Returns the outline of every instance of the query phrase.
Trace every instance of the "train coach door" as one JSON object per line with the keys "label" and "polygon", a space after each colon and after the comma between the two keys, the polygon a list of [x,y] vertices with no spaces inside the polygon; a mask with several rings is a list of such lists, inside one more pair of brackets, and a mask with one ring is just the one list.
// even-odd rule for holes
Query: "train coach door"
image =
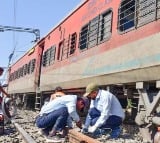
{"label": "train coach door", "polygon": [[40,86],[41,71],[42,60],[44,47],[45,43],[44,39],[42,39],[38,44],[38,45],[37,49],[38,47],[38,52],[36,53],[38,53],[36,58],[37,60],[36,64],[35,79],[35,85],[36,95],[35,104],[35,108],[36,110],[40,110],[41,106],[41,101]]}

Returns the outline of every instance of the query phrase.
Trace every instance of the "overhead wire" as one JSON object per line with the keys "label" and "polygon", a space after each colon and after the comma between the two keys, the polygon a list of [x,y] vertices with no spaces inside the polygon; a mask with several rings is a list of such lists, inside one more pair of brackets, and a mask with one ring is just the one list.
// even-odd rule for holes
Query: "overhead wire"
{"label": "overhead wire", "polygon": [[[8,58],[8,64],[4,74],[3,77],[4,81],[3,79],[3,83],[6,82],[6,79],[9,67],[13,58],[16,48],[17,43],[15,33],[13,30],[13,46],[14,44],[13,49],[11,53]],[[17,4],[17,0],[14,0],[13,9],[14,13],[13,11],[13,18],[14,24],[16,27],[16,16]]]}

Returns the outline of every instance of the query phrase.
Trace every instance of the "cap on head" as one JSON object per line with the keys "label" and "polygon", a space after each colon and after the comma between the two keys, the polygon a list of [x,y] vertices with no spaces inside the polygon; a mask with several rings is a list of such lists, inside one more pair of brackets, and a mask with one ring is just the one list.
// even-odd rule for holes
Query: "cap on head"
{"label": "cap on head", "polygon": [[96,91],[99,89],[97,84],[95,83],[89,83],[91,84],[87,85],[86,89],[86,93],[82,96],[87,97],[91,92]]}

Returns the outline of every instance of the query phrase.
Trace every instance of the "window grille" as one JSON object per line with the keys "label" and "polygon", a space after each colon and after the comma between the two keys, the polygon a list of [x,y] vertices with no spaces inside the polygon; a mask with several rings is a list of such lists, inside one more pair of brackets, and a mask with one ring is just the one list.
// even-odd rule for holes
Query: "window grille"
{"label": "window grille", "polygon": [[137,5],[138,10],[137,8],[137,15],[138,13],[137,18],[137,23],[138,21],[137,25],[138,27],[153,21],[156,19],[156,0],[139,0],[139,3]]}
{"label": "window grille", "polygon": [[65,39],[61,48],[62,50],[62,59],[60,60],[63,60],[67,58],[68,58],[69,48],[69,46],[70,36],[66,39]]}
{"label": "window grille", "polygon": [[17,71],[18,73],[18,77],[16,78],[20,78],[21,74],[20,76],[20,67]]}
{"label": "window grille", "polygon": [[56,47],[57,46],[52,46],[50,49],[50,65],[52,65],[54,63],[55,59]]}
{"label": "window grille", "polygon": [[123,0],[121,3],[119,10],[119,13],[118,28],[120,32],[124,32],[127,31],[127,32],[135,28],[137,28],[144,25],[156,20],[156,19],[160,18],[160,0]]}
{"label": "window grille", "polygon": [[36,59],[32,59],[31,62],[31,70],[30,68],[31,73],[33,73],[35,68]]}
{"label": "window grille", "polygon": [[97,43],[98,32],[99,22],[99,16],[95,17],[92,21],[91,19],[89,26],[88,39],[88,48],[95,46]]}
{"label": "window grille", "polygon": [[110,10],[106,12],[102,14],[101,13],[100,20],[99,24],[100,22],[99,26],[98,39],[98,43],[100,43],[106,40],[109,40],[110,37],[112,32],[112,11]]}
{"label": "window grille", "polygon": [[22,77],[23,71],[22,66],[20,69],[20,77]]}
{"label": "window grille", "polygon": [[159,19],[160,17],[160,0],[157,0],[157,19]]}
{"label": "window grille", "polygon": [[76,45],[77,37],[77,33],[73,33],[71,36],[70,45],[69,51],[70,49],[69,54],[70,55],[74,54],[74,53],[76,49]]}
{"label": "window grille", "polygon": [[99,44],[106,40],[109,40],[110,36],[111,38],[112,26],[112,12],[111,10],[107,10],[107,11],[92,19],[88,24],[83,27],[82,28],[80,34],[79,46],[80,50],[83,50],[89,48],[94,47],[94,46]]}
{"label": "window grille", "polygon": [[15,79],[19,78],[18,77],[18,71],[15,71]]}
{"label": "window grille", "polygon": [[42,63],[43,67],[46,67],[47,63],[46,65],[47,57],[47,52],[44,52],[43,57],[43,59]]}
{"label": "window grille", "polygon": [[79,38],[80,36],[79,42],[79,46],[80,50],[83,50],[87,48],[88,46],[88,34],[89,28],[89,24],[88,24],[83,27],[82,28],[80,34]]}
{"label": "window grille", "polygon": [[67,38],[60,42],[59,46],[58,55],[58,60],[62,60],[66,59],[75,52],[76,48],[76,45],[77,35],[78,34],[74,33],[70,36],[69,34],[68,38]]}
{"label": "window grille", "polygon": [[27,69],[27,74],[30,74],[31,64],[31,60],[28,64]]}
{"label": "window grille", "polygon": [[135,0],[126,0],[122,1],[122,2],[119,9],[119,15],[118,13],[119,17],[118,28],[120,32],[126,31],[127,30],[128,32],[128,29],[135,27]]}
{"label": "window grille", "polygon": [[50,64],[50,51],[51,50],[47,49],[46,54],[46,66],[49,66]]}
{"label": "window grille", "polygon": [[24,72],[23,70],[25,76],[27,73],[27,64],[25,64],[24,67]]}
{"label": "window grille", "polygon": [[14,79],[13,77],[14,81],[16,78],[16,72],[15,70],[13,75]]}
{"label": "window grille", "polygon": [[22,74],[21,72],[23,78],[24,74],[24,66],[22,66],[22,72],[21,70]]}
{"label": "window grille", "polygon": [[56,46],[55,45],[45,51],[43,55],[42,63],[43,67],[46,67],[52,65],[54,63],[55,59]]}

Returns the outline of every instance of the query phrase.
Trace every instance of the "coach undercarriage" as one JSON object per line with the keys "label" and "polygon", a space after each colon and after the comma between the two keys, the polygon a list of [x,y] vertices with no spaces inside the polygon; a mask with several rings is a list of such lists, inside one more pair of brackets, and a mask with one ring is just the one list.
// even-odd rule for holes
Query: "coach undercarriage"
{"label": "coach undercarriage", "polygon": [[[160,85],[160,81],[153,81],[149,82],[138,82],[127,84],[123,84],[105,85],[101,85],[100,88],[108,90],[117,96],[121,103],[124,110],[126,114],[126,119],[123,121],[126,123],[133,124],[135,123],[139,125],[139,129],[144,139],[145,140],[151,142],[154,138],[155,132],[156,134],[156,129],[160,124],[160,109],[159,105],[160,99],[160,90],[159,92]],[[29,95],[26,94],[27,98],[26,97],[24,98],[28,100],[23,101],[26,108],[30,109],[34,107],[30,105],[34,105],[36,101],[35,96]],[[77,88],[75,89],[65,89],[65,93],[70,94],[76,94],[80,96],[82,96],[85,91],[85,88]],[[50,95],[53,91],[51,92],[42,92],[41,97],[41,104],[44,104],[45,100],[50,97]],[[24,100],[22,97],[20,100]],[[18,93],[16,96],[19,97]],[[21,101],[18,103],[22,103]]]}

